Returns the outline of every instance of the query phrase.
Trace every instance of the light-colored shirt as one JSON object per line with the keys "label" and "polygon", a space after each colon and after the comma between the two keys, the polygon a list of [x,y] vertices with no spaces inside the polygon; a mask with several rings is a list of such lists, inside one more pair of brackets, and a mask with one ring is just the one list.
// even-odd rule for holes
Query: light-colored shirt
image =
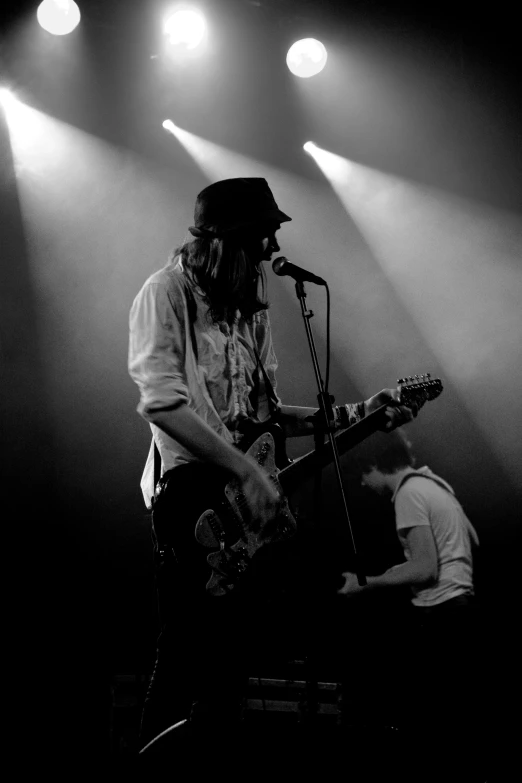
{"label": "light-colored shirt", "polygon": [[[478,537],[450,485],[426,467],[411,471],[420,472],[426,476],[413,476],[397,489],[392,499],[395,506],[396,528],[407,559],[410,559],[406,534],[408,529],[417,526],[429,526],[432,531],[437,551],[438,563],[438,576],[435,584],[425,588],[412,587],[413,592],[412,603],[417,606],[433,606],[465,593],[473,593],[473,574],[471,540],[478,542]],[[442,483],[443,487],[436,483],[433,478]]]}
{"label": "light-colored shirt", "polygon": [[[140,389],[139,413],[150,422],[154,412],[186,403],[215,431],[230,443],[239,443],[242,437],[238,427],[241,421],[249,418],[264,422],[271,414],[264,377],[260,371],[255,353],[255,347],[272,386],[278,404],[275,374],[277,362],[272,343],[269,318],[266,309],[256,313],[250,323],[242,319],[231,325],[225,323],[215,324],[210,321],[202,292],[192,284],[177,260],[149,277],[135,299],[130,312],[129,373]],[[180,464],[195,460],[194,456],[179,443],[151,423],[153,438],[141,482],[145,504],[150,507],[154,491],[154,440],[158,447],[161,459],[161,474]]]}

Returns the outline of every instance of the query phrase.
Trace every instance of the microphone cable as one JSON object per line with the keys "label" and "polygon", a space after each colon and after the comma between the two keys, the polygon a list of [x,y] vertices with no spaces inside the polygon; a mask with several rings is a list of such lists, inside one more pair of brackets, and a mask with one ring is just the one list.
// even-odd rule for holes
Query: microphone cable
{"label": "microphone cable", "polygon": [[328,393],[330,374],[330,356],[331,334],[331,309],[330,290],[328,284],[325,284],[327,301],[326,326],[326,360],[325,383],[325,388],[324,386],[325,393]]}

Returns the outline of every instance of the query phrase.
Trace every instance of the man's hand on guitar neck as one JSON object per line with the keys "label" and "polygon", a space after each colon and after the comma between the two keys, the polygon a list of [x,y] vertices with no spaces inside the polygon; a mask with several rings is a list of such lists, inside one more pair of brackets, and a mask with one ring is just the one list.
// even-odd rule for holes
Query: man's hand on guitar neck
{"label": "man's hand on guitar neck", "polygon": [[385,425],[382,429],[386,431],[390,431],[410,421],[417,416],[418,410],[418,406],[412,403],[411,407],[400,404],[401,398],[399,389],[383,389],[364,402],[366,416],[387,404],[385,414],[387,421]]}
{"label": "man's hand on guitar neck", "polygon": [[[400,391],[396,389],[384,389],[363,402],[350,406],[358,409],[364,405],[364,415],[366,416],[389,403],[385,411],[386,423],[382,429],[390,431],[410,421],[417,416],[418,408],[415,404],[408,406],[400,403]],[[322,419],[320,415],[319,409],[294,406],[282,405],[279,422],[283,427],[286,437],[293,437],[313,434],[315,426],[321,426]],[[335,429],[343,429],[349,425],[348,421],[344,423],[342,417],[342,405],[341,407],[341,416],[335,420]]]}

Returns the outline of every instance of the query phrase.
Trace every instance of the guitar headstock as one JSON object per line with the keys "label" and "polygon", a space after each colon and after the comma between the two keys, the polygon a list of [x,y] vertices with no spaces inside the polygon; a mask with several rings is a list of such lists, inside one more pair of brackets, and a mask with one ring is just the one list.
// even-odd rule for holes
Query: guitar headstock
{"label": "guitar headstock", "polygon": [[410,403],[416,404],[418,408],[422,407],[425,403],[438,397],[443,392],[443,386],[440,378],[432,379],[430,373],[411,376],[397,380],[398,386],[401,397],[401,402],[407,405]]}

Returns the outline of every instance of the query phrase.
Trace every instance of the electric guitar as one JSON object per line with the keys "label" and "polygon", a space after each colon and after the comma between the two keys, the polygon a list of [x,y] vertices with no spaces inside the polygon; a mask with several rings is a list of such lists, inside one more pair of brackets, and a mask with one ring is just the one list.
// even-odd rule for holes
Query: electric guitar
{"label": "electric guitar", "polygon": [[[282,469],[278,469],[276,456],[281,448],[282,430],[278,425],[255,425],[263,430],[246,451],[268,474],[282,496],[276,517],[260,528],[252,524],[246,501],[239,482],[235,480],[229,481],[216,496],[211,508],[204,511],[198,518],[195,529],[196,540],[203,546],[211,550],[206,559],[212,571],[206,586],[207,591],[214,596],[225,595],[234,588],[248,569],[253,556],[262,546],[287,539],[295,533],[297,525],[286,497],[302,483],[305,477],[327,466],[333,459],[331,442],[326,443],[321,449],[312,451],[292,462]],[[373,433],[384,428],[386,422],[385,411],[391,403],[387,403],[357,423],[335,434],[337,447],[340,455],[352,448]],[[438,397],[443,389],[440,379],[431,379],[430,374],[413,376],[398,381],[402,404],[422,407],[425,403]]]}

